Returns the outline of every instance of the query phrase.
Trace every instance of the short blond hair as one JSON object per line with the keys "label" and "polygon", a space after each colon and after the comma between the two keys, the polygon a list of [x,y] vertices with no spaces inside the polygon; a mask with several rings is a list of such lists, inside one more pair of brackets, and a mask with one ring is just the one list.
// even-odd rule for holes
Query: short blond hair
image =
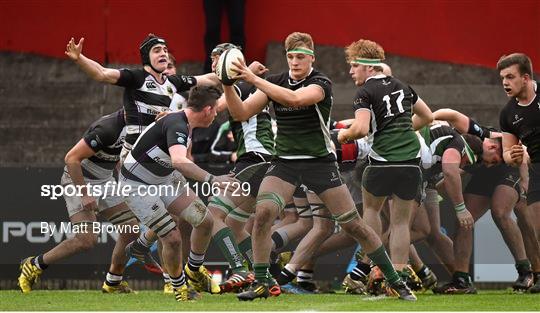
{"label": "short blond hair", "polygon": [[383,48],[377,43],[369,40],[361,39],[354,42],[345,48],[346,59],[348,63],[349,63],[358,58],[374,59],[385,60],[385,54]]}
{"label": "short blond hair", "polygon": [[306,47],[312,50],[314,50],[314,43],[312,38],[310,34],[306,33],[296,32],[292,32],[294,33],[289,34],[285,40],[285,50],[287,51],[300,47]]}

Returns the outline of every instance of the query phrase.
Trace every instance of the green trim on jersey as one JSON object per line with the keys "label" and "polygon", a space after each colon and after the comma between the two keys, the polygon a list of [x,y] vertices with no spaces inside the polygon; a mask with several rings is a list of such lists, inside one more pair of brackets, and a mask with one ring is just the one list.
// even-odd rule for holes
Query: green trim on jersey
{"label": "green trim on jersey", "polygon": [[248,152],[256,152],[269,155],[273,155],[276,153],[275,148],[274,135],[269,114],[267,112],[263,112],[251,117],[247,121],[239,122],[232,122],[233,127],[232,127],[235,140],[237,143],[237,158]]}
{"label": "green trim on jersey", "polygon": [[386,126],[382,131],[377,129],[374,115],[372,117],[372,129],[377,130],[373,136],[373,143],[370,155],[374,160],[393,162],[405,161],[419,158],[421,154],[421,147],[420,142],[416,134],[412,128],[412,122],[409,116],[398,116],[393,123]]}

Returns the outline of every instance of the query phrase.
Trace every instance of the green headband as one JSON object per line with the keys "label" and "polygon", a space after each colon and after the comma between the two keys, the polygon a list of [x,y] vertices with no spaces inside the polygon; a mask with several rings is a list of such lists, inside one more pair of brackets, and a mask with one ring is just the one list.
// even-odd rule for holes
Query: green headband
{"label": "green headband", "polygon": [[378,66],[382,65],[381,59],[372,59],[362,58],[358,58],[351,61],[351,63],[358,64],[374,66]]}
{"label": "green headband", "polygon": [[301,53],[309,55],[314,56],[314,51],[310,49],[306,48],[293,48],[295,49],[288,50],[287,53]]}

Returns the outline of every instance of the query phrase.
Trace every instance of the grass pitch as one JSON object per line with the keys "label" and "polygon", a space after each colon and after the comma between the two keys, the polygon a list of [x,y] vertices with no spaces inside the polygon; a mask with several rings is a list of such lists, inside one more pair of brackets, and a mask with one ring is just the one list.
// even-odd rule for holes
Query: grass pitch
{"label": "grass pitch", "polygon": [[481,291],[476,295],[461,295],[445,296],[429,294],[418,294],[418,302],[407,302],[392,298],[387,298],[341,294],[301,295],[282,295],[276,298],[257,300],[250,302],[241,302],[237,300],[234,294],[218,295],[211,295],[205,294],[201,300],[189,303],[176,303],[173,296],[167,296],[157,291],[142,291],[137,294],[129,294],[117,295],[103,294],[98,291],[43,291],[37,290],[25,295],[15,290],[0,291],[0,310],[19,311],[170,311],[325,311],[540,311],[540,294],[517,294],[510,291]]}

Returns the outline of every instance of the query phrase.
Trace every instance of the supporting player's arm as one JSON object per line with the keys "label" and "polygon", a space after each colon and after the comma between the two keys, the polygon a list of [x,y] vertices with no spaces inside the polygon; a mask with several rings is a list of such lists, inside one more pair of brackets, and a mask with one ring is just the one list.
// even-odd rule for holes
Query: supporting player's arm
{"label": "supporting player's arm", "polygon": [[510,133],[503,132],[502,140],[503,152],[503,158],[506,163],[513,166],[518,166],[523,163],[524,149],[522,145],[519,142],[518,138],[514,135]]}
{"label": "supporting player's arm", "polygon": [[448,122],[451,126],[455,128],[459,133],[464,134],[468,133],[479,137],[482,139],[487,138],[491,138],[500,137],[500,133],[491,131],[487,127],[482,126],[472,119],[460,112],[452,109],[440,109],[433,113],[435,120],[440,120]]}
{"label": "supporting player's arm", "polygon": [[412,124],[414,130],[418,130],[423,127],[433,122],[433,114],[431,110],[425,102],[420,98],[419,98],[413,106],[413,111],[414,115],[412,117]]}
{"label": "supporting player's arm", "polygon": [[239,74],[236,78],[245,80],[247,82],[252,84],[267,95],[268,97],[285,106],[293,107],[310,106],[323,100],[325,96],[325,92],[321,86],[313,84],[295,90],[291,90],[272,83],[258,76],[241,60],[232,63],[235,65],[234,71]]}
{"label": "supporting player's arm", "polygon": [[223,88],[226,102],[230,113],[232,117],[235,121],[246,121],[251,117],[262,111],[268,102],[268,98],[266,94],[259,90],[258,90],[243,102],[242,101],[236,92],[233,86],[223,85]]}
{"label": "supporting player's arm", "polygon": [[462,227],[468,228],[472,228],[474,224],[474,221],[472,216],[465,206],[462,191],[462,186],[460,172],[461,155],[459,151],[450,147],[449,149],[445,150],[442,157],[442,169],[444,176],[444,185],[446,193],[454,205],[457,217]]}
{"label": "supporting player's arm", "polygon": [[236,179],[227,175],[215,176],[204,170],[194,163],[187,157],[187,153],[188,149],[184,145],[177,144],[169,147],[169,152],[171,157],[171,161],[174,168],[178,170],[183,175],[188,178],[190,178],[200,182],[217,183],[219,184],[227,182],[237,182]]}
{"label": "supporting player's arm", "polygon": [[89,158],[95,154],[94,150],[86,143],[84,139],[81,139],[76,145],[69,150],[65,157],[65,162],[67,169],[72,181],[75,186],[83,186],[79,187],[83,192],[81,200],[84,209],[89,210],[93,210],[97,209],[97,204],[95,198],[89,194],[89,190],[87,190],[82,171],[81,162],[85,159]]}
{"label": "supporting player's arm", "polygon": [[80,39],[79,43],[75,44],[74,38],[71,38],[66,47],[65,54],[72,60],[91,78],[96,81],[101,82],[112,84],[116,83],[120,77],[120,71],[116,69],[106,68],[101,65],[97,62],[86,57],[81,53],[84,41],[84,37]]}

